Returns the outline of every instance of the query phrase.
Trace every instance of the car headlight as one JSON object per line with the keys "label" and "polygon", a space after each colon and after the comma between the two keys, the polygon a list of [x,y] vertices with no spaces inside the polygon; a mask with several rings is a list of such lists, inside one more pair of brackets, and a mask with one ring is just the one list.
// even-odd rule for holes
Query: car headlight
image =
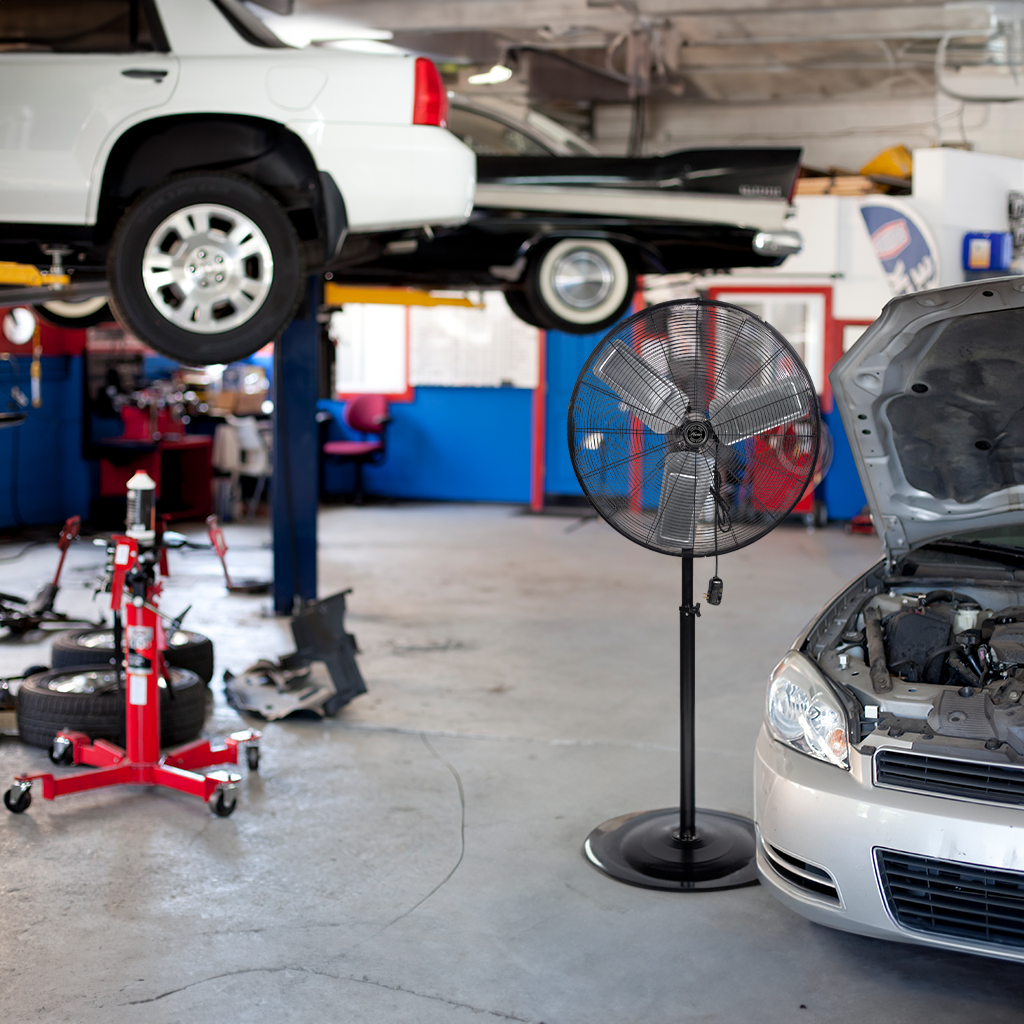
{"label": "car headlight", "polygon": [[812,662],[803,654],[792,652],[781,661],[771,675],[767,697],[766,718],[769,729],[776,739],[798,751],[847,769],[849,769],[847,714]]}

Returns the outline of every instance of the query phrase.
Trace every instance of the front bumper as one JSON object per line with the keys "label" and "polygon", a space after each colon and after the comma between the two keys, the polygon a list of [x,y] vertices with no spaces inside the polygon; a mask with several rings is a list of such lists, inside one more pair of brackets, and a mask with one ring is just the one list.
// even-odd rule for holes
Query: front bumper
{"label": "front bumper", "polygon": [[1024,962],[1024,947],[936,933],[926,927],[907,927],[899,923],[884,896],[877,854],[880,849],[960,865],[977,865],[1024,875],[1024,810],[875,787],[872,783],[871,758],[852,749],[850,772],[801,754],[775,741],[762,725],[756,751],[754,775],[758,870],[763,883],[785,906],[822,925],[871,936]]}

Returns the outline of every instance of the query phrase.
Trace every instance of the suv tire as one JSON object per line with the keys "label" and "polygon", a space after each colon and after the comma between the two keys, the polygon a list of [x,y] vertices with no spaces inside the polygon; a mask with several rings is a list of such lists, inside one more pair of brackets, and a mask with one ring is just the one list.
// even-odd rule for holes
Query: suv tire
{"label": "suv tire", "polygon": [[246,178],[230,173],[197,172],[177,175],[143,194],[123,215],[114,234],[107,265],[113,310],[124,327],[162,354],[187,364],[227,363],[247,356],[279,336],[292,318],[300,300],[305,273],[298,236],[284,210],[268,192]]}

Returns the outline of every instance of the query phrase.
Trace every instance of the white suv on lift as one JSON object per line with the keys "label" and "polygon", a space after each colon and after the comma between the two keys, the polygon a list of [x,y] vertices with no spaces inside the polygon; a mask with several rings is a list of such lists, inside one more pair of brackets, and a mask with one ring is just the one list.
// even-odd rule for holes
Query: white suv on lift
{"label": "white suv on lift", "polygon": [[0,0],[0,259],[49,265],[55,253],[71,271],[78,295],[101,292],[106,277],[115,311],[124,325],[159,351],[188,363],[224,362],[243,357],[278,336],[296,310],[305,274],[332,261],[347,234],[461,223],[472,209],[476,164],[472,152],[445,129],[446,95],[436,68],[427,59],[315,48],[293,49],[280,41],[238,0]]}

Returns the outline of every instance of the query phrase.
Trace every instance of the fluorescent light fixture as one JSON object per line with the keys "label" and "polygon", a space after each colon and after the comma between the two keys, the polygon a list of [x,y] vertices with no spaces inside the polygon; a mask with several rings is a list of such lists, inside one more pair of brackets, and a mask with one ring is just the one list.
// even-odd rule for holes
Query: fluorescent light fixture
{"label": "fluorescent light fixture", "polygon": [[467,82],[472,85],[495,84],[503,83],[511,78],[513,73],[511,69],[502,65],[494,65],[489,71],[469,76]]}

